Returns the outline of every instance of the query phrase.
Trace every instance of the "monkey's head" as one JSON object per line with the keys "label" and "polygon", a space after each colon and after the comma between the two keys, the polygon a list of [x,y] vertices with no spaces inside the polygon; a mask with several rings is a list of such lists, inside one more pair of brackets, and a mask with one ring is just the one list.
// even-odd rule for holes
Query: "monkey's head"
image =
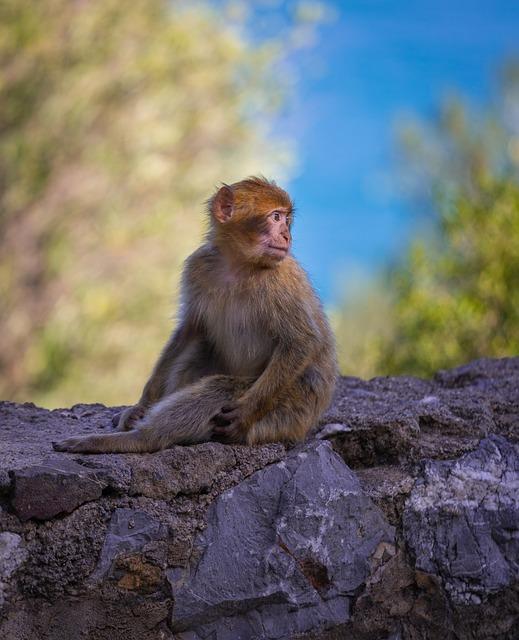
{"label": "monkey's head", "polygon": [[274,267],[284,260],[290,251],[291,241],[291,228],[293,213],[293,204],[288,194],[274,183],[262,178],[252,177],[230,185],[223,185],[208,202],[213,236],[216,243],[225,254],[239,263],[262,267]]}

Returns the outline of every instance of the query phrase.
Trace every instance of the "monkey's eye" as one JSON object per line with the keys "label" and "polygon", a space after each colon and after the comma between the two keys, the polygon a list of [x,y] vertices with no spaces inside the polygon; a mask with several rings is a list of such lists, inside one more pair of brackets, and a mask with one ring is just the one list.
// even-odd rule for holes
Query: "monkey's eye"
{"label": "monkey's eye", "polygon": [[279,222],[281,219],[281,215],[278,211],[274,211],[272,214],[273,219],[277,222]]}

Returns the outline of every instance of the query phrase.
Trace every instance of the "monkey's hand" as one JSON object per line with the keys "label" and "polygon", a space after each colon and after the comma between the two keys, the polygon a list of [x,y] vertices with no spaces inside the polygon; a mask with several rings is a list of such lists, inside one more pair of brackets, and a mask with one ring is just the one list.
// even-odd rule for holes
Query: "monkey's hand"
{"label": "monkey's hand", "polygon": [[232,443],[243,442],[247,431],[244,420],[244,413],[240,404],[235,404],[223,407],[220,413],[212,418],[213,428],[212,433],[215,440],[226,443]]}
{"label": "monkey's hand", "polygon": [[119,414],[116,414],[112,419],[113,426],[116,427],[118,431],[127,431],[132,429],[137,422],[143,418],[146,412],[146,408],[139,404],[129,407]]}

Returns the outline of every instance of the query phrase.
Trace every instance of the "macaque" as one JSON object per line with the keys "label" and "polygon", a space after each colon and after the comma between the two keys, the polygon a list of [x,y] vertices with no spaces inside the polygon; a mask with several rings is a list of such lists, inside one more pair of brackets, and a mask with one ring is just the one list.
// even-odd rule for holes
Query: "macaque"
{"label": "macaque", "polygon": [[302,440],[330,403],[337,375],[334,340],[320,303],[300,265],[290,254],[293,206],[288,194],[274,183],[263,178],[251,177],[235,184],[222,186],[208,201],[210,226],[205,243],[186,260],[182,278],[179,322],[164,348],[137,404],[123,411],[118,422],[118,432],[69,438],[53,445],[57,451],[93,453],[108,452],[153,452],[179,444],[191,444],[214,440],[226,443],[258,444],[278,441],[291,442]]}

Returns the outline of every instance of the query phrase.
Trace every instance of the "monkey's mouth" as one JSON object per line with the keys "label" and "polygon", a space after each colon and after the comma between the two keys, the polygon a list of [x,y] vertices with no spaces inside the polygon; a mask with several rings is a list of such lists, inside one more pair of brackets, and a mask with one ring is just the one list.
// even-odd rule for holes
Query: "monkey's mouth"
{"label": "monkey's mouth", "polygon": [[288,247],[284,246],[280,246],[270,245],[269,243],[268,248],[274,251],[284,255],[288,253]]}

